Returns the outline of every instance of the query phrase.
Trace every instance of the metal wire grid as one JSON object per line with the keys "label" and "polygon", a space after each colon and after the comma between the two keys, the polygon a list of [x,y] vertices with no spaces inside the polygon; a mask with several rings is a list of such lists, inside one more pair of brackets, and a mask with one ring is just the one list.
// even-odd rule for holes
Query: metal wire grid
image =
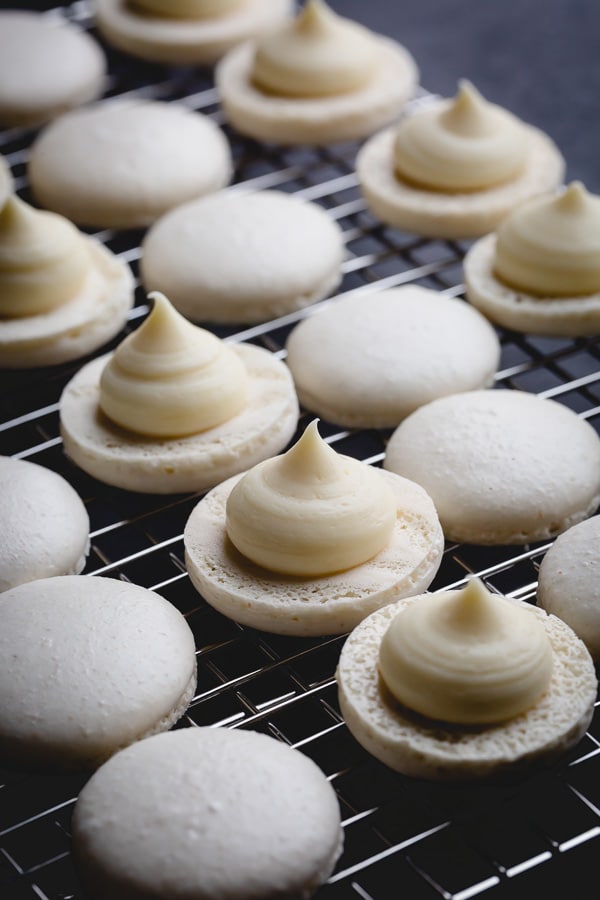
{"label": "metal wire grid", "polygon": [[[343,638],[304,639],[266,635],[229,621],[207,606],[188,582],[183,560],[182,528],[198,497],[135,495],[100,484],[69,463],[62,453],[58,421],[58,397],[80,362],[46,370],[2,375],[0,391],[0,452],[35,461],[63,474],[85,500],[92,524],[92,547],[86,572],[128,580],[159,591],[185,614],[198,643],[198,689],[189,711],[178,727],[209,725],[262,730],[302,750],[320,765],[338,792],[345,828],[345,851],[332,877],[317,895],[324,898],[449,898],[463,900],[492,891],[493,898],[531,896],[562,897],[600,846],[600,716],[577,748],[554,769],[519,783],[499,787],[455,788],[402,778],[368,756],[348,734],[337,707],[334,673]],[[405,283],[419,283],[459,297],[463,243],[420,239],[380,225],[364,208],[353,170],[355,144],[320,150],[264,147],[228,133],[235,154],[237,189],[276,187],[318,201],[342,224],[347,247],[342,293],[371,291]],[[77,776],[29,776],[4,773],[0,790],[0,896],[10,899],[85,900],[69,858],[69,824],[74,800],[85,779]],[[502,356],[499,384],[557,398],[600,429],[600,341],[594,340],[545,339],[501,332]],[[534,601],[538,566],[548,543],[517,549],[448,545],[433,589],[461,584],[468,573],[478,573],[492,589]],[[129,94],[182,102],[220,119],[215,92],[207,74],[140,64],[108,49],[111,75],[109,95]],[[339,451],[373,463],[382,460],[388,432],[342,430],[325,422],[321,430]],[[253,342],[284,358],[285,339],[305,311],[241,331],[217,329],[222,337]],[[0,134],[0,150],[11,164],[19,192],[27,198],[26,161],[33,133],[13,130]],[[141,232],[104,232],[98,237],[137,270]],[[92,28],[87,4],[79,2],[58,11]],[[148,310],[140,290],[128,326],[135,326]],[[597,884],[586,887],[585,897],[597,896]]]}

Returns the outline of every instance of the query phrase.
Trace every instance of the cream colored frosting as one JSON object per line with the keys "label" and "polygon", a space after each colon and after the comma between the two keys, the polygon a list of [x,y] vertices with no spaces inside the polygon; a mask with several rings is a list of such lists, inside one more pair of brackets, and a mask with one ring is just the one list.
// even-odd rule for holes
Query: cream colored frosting
{"label": "cream colored frosting", "polygon": [[103,370],[100,383],[100,407],[114,423],[140,434],[158,437],[176,437],[199,433],[227,421],[240,412],[247,402],[247,373],[241,360],[232,348],[209,332],[192,324],[177,312],[162,294],[156,292],[148,296],[154,299],[154,307],[144,323],[120,344]]}
{"label": "cream colored frosting", "polygon": [[361,88],[371,80],[378,66],[378,52],[376,37],[361,25],[336,15],[322,0],[309,0],[296,19],[274,33],[261,39],[257,44],[251,78],[257,87],[275,95],[302,97],[314,97],[344,94]]}
{"label": "cream colored frosting", "polygon": [[174,19],[212,19],[224,16],[241,5],[241,0],[130,0],[130,6],[152,15]]}
{"label": "cream colored frosting", "polygon": [[35,209],[13,194],[6,201],[0,212],[0,318],[16,318],[48,312],[73,298],[83,285],[92,265],[91,257],[84,238],[74,225],[60,215]]}
{"label": "cream colored frosting", "polygon": [[494,273],[499,279],[517,290],[547,298],[579,296],[600,292],[600,197],[588,193],[580,182],[573,182],[560,195],[548,195],[533,199],[519,207],[502,222],[497,232]]}
{"label": "cream colored frosting", "polygon": [[265,569],[290,575],[317,576],[343,571],[364,563],[383,549],[390,539],[396,519],[396,506],[392,495],[377,470],[361,462],[335,452],[319,435],[316,419],[308,427],[298,442],[286,453],[255,466],[235,485],[228,499],[226,525],[228,537],[242,554]]}
{"label": "cream colored frosting", "polygon": [[432,719],[468,725],[494,723],[514,717],[535,705],[548,688],[552,669],[552,650],[544,627],[531,612],[505,598],[489,593],[479,580],[473,578],[463,590],[430,594],[409,605],[394,618],[384,636],[380,647],[379,668],[385,684],[397,700],[409,708]]}
{"label": "cream colored frosting", "polygon": [[458,192],[482,190],[509,181],[517,176],[525,165],[528,151],[527,134],[524,124],[508,111],[486,101],[470,82],[461,79],[456,97],[420,111],[404,119],[398,127],[394,147],[394,164],[398,176],[425,188],[439,191]]}

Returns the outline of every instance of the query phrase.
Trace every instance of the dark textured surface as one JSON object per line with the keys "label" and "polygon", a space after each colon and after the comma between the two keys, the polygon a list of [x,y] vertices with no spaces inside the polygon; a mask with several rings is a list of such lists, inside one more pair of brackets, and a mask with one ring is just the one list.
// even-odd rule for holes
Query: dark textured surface
{"label": "dark textured surface", "polygon": [[598,45],[600,37],[600,5],[594,0],[527,0],[418,0],[400,3],[357,0],[330,0],[333,8],[401,41],[412,52],[420,67],[422,84],[429,90],[446,95],[454,93],[457,80],[462,77],[470,78],[486,97],[508,108],[527,121],[544,129],[558,144],[568,162],[568,179],[580,179],[593,191],[600,192],[600,63],[598,59]]}

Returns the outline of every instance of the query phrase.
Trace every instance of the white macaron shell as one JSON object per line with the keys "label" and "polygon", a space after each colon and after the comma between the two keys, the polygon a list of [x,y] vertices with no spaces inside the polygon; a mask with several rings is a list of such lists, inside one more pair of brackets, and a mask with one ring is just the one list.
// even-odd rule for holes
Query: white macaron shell
{"label": "white macaron shell", "polygon": [[177,609],[153,591],[113,579],[82,576],[66,576],[35,581],[0,594],[0,749],[10,762],[32,762],[67,768],[86,768],[99,764],[119,749],[153,731],[168,728],[187,706],[195,685],[195,643],[190,628]]}
{"label": "white macaron shell", "polygon": [[75,491],[64,478],[51,470],[27,461],[0,456],[0,515],[2,522],[0,533],[0,591],[4,591],[23,583],[46,577],[79,573],[83,569],[89,546],[89,518],[83,502]]}

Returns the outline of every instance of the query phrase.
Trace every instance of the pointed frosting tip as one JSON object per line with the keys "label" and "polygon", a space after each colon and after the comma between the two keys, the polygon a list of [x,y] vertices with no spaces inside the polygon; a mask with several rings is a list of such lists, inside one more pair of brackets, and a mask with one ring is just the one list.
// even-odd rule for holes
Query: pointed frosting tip
{"label": "pointed frosting tip", "polygon": [[12,228],[31,221],[38,211],[25,202],[16,194],[10,194],[7,198],[4,204],[0,210],[0,219],[5,226]]}
{"label": "pointed frosting tip", "polygon": [[195,325],[182,315],[162,292],[154,291],[148,293],[148,300],[152,302],[152,306],[146,318],[141,324],[115,351],[117,357],[123,366],[127,353],[127,348],[135,348],[135,350],[154,357],[158,354],[188,353],[193,351],[197,365],[200,357],[211,358],[216,352],[217,338],[211,333]]}
{"label": "pointed frosting tip", "polygon": [[482,100],[483,96],[473,83],[473,82],[466,78],[462,78],[458,80],[458,88],[455,96],[455,100],[467,100],[471,101],[478,100]]}
{"label": "pointed frosting tip", "polygon": [[497,599],[487,588],[479,577],[472,576],[462,590],[457,591],[452,602],[448,604],[448,624],[452,624],[461,632],[478,633],[483,637],[496,627],[497,617]]}
{"label": "pointed frosting tip", "polygon": [[589,196],[588,192],[581,181],[575,180],[568,184],[558,198],[558,202],[562,209],[567,210],[575,210],[579,209]]}
{"label": "pointed frosting tip", "polygon": [[177,311],[165,294],[159,291],[152,291],[147,294],[147,299],[152,302],[152,306],[150,310],[149,318],[153,317],[171,315],[178,316]]}
{"label": "pointed frosting tip", "polygon": [[310,438],[322,439],[319,430],[320,419],[317,417],[312,420],[306,427],[300,439],[301,441],[306,434]]}
{"label": "pointed frosting tip", "polygon": [[282,472],[286,472],[286,477],[303,480],[314,481],[320,481],[334,476],[340,463],[338,455],[321,436],[318,429],[320,419],[316,418],[311,421],[295,444],[284,454],[277,459]]}
{"label": "pointed frosting tip", "polygon": [[306,4],[300,12],[298,19],[304,22],[318,23],[323,15],[335,15],[333,11],[323,0],[307,0]]}
{"label": "pointed frosting tip", "polygon": [[[461,131],[469,125],[471,130],[475,125],[484,126],[483,117],[490,115],[490,104],[470,80],[463,78],[458,81],[457,92],[450,102],[445,118],[446,123],[456,126]],[[478,133],[477,128],[474,133]]]}
{"label": "pointed frosting tip", "polygon": [[171,305],[166,295],[159,291],[155,291],[148,292],[147,299],[152,301],[154,305],[163,305],[166,303]]}
{"label": "pointed frosting tip", "polygon": [[326,443],[321,436],[318,428],[320,420],[317,417],[308,424],[299,438],[287,453],[292,453],[297,447],[299,454],[306,452],[309,453],[314,452],[316,448]]}
{"label": "pointed frosting tip", "polygon": [[476,576],[472,576],[468,578],[465,586],[462,591],[462,596],[465,598],[480,599],[489,596],[489,592],[480,578]]}

